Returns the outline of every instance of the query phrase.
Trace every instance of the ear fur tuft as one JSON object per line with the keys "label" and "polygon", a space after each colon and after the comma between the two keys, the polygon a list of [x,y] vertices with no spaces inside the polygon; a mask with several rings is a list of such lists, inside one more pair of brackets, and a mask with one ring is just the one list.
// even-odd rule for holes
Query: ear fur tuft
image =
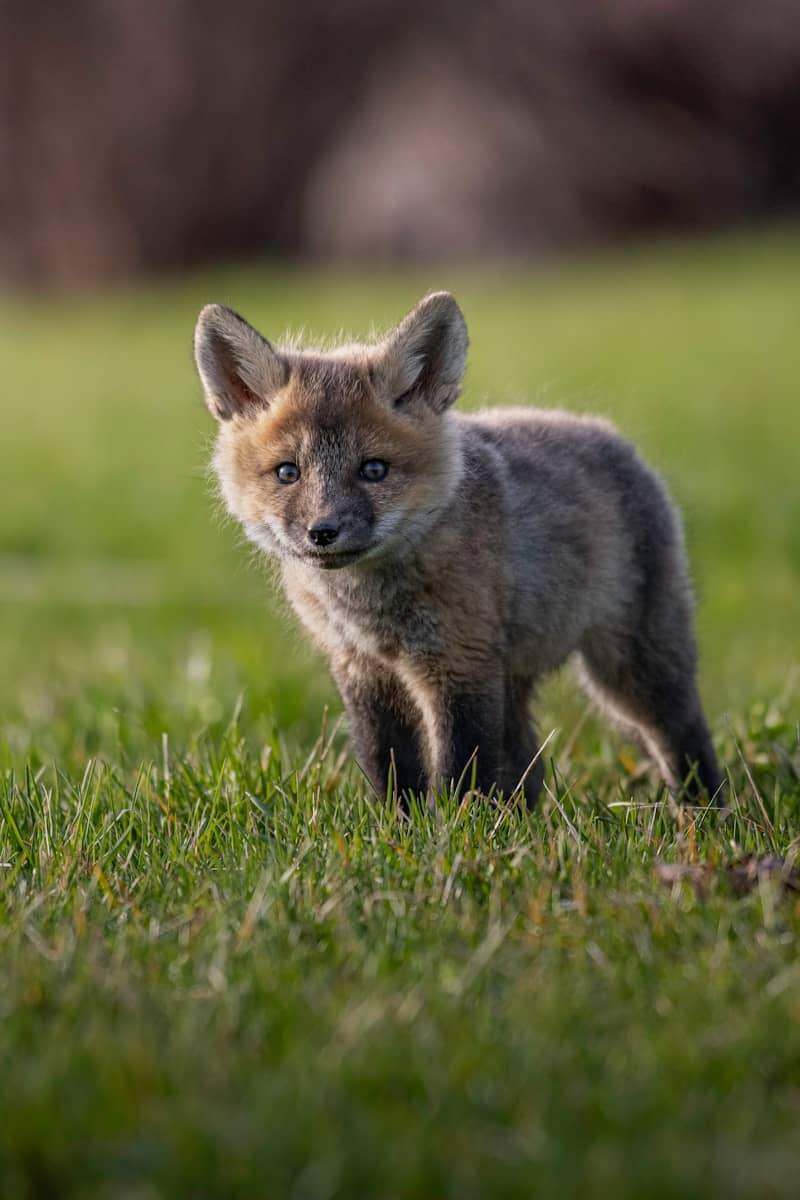
{"label": "ear fur tuft", "polygon": [[263,337],[239,315],[222,305],[210,304],[202,309],[197,322],[194,338],[194,355],[209,410],[218,420],[228,420],[254,406],[267,407],[271,395],[287,382],[288,367],[285,361]]}

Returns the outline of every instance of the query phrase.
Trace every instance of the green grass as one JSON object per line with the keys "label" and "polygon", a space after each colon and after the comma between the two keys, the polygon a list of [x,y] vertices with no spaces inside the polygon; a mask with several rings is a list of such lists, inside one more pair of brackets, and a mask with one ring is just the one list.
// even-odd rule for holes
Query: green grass
{"label": "green grass", "polygon": [[[194,277],[89,300],[0,305],[0,678],[0,1196],[21,1197],[383,1197],[794,1197],[800,1172],[800,904],[772,881],[737,899],[725,885],[724,866],[749,853],[794,857],[800,845],[800,338],[800,233],[667,246],[527,273],[338,274],[258,267]],[[450,286],[462,300],[473,335],[466,403],[534,401],[609,414],[665,475],[684,510],[700,597],[701,685],[732,792],[728,813],[676,811],[651,776],[633,783],[638,754],[592,717],[566,678],[547,688],[539,712],[549,743],[548,793],[534,816],[450,799],[405,821],[370,795],[352,762],[326,671],[296,634],[283,603],[232,528],[215,517],[204,472],[210,431],[190,364],[190,334],[197,308],[209,298],[230,302],[272,335],[302,324],[318,334],[390,323],[430,286]],[[702,899],[686,886],[664,889],[653,870],[659,862],[711,862],[720,879]]]}

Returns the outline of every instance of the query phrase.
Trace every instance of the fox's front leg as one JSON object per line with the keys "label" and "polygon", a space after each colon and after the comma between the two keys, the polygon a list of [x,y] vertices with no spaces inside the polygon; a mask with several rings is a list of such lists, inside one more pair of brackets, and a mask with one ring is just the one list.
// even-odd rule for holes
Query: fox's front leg
{"label": "fox's front leg", "polygon": [[502,764],[504,728],[504,684],[494,664],[487,665],[477,678],[453,680],[447,679],[431,682],[423,689],[429,784],[432,788],[447,787],[463,778],[465,786],[470,786],[474,773],[476,789],[486,793],[499,782]]}
{"label": "fox's front leg", "polygon": [[370,661],[344,660],[333,664],[333,674],[349,716],[354,753],[357,761],[380,796],[385,794],[391,766],[396,773],[395,786],[398,792],[423,790],[426,785],[426,774],[423,756],[419,714],[404,687],[381,663]]}

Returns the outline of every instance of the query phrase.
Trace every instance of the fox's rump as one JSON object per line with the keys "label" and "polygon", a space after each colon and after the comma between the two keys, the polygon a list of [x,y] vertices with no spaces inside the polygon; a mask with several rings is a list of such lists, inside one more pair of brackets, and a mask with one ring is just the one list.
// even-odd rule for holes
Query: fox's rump
{"label": "fox's rump", "polygon": [[[633,619],[643,590],[667,574],[669,587],[679,592],[689,585],[679,521],[659,479],[607,422],[533,409],[492,412],[463,417],[467,441],[483,446],[490,469],[502,477],[502,515],[495,515],[494,540],[508,582],[510,644],[527,656],[535,652],[549,666],[564,660],[589,627],[623,625]],[[468,474],[468,487],[475,473]]]}

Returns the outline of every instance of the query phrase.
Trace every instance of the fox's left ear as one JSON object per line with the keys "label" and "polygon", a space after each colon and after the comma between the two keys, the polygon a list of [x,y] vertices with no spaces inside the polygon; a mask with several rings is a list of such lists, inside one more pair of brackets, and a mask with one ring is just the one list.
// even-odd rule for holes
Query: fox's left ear
{"label": "fox's left ear", "polygon": [[468,344],[467,326],[462,311],[452,295],[445,291],[427,295],[402,321],[380,346],[373,367],[376,382],[391,404],[403,399],[411,392],[417,392],[434,411],[441,413],[457,399],[464,374]]}
{"label": "fox's left ear", "polygon": [[212,304],[202,309],[197,322],[194,339],[194,357],[203,386],[207,406],[216,419],[225,420],[269,404],[271,396],[287,382],[288,367],[285,361],[266,339],[236,313],[224,306]]}

